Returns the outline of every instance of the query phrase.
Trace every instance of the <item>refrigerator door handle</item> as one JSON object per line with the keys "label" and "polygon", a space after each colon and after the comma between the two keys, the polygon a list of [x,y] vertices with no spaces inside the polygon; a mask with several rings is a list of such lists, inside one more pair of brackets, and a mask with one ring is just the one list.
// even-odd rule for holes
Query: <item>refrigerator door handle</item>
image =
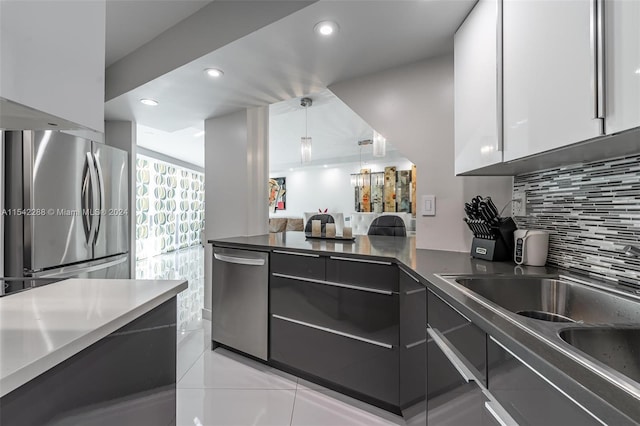
{"label": "refrigerator door handle", "polygon": [[90,197],[91,186],[90,175],[89,171],[91,166],[87,163],[87,164],[83,171],[82,182],[81,198],[82,220],[83,228],[88,246],[91,243],[90,238],[91,225],[88,212],[92,209]]}
{"label": "refrigerator door handle", "polygon": [[91,206],[89,210],[90,226],[88,241],[88,245],[92,245],[95,240],[97,230],[95,213],[95,209],[98,204],[98,193],[96,185],[98,180],[94,162],[92,156],[91,152],[86,152],[87,159],[88,169],[90,177],[91,189]]}
{"label": "refrigerator door handle", "polygon": [[93,155],[94,159],[98,177],[99,195],[99,203],[100,201],[99,209],[99,213],[97,219],[96,234],[96,238],[100,231],[102,216],[108,214],[103,210],[105,206],[104,181],[104,177],[101,165],[98,157],[94,153]]}

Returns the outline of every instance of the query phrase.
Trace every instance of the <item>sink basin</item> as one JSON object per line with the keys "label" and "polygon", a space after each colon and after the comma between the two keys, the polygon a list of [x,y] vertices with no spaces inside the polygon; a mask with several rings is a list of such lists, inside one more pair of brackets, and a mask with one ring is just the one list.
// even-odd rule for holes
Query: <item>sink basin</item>
{"label": "sink basin", "polygon": [[606,324],[623,323],[640,324],[640,302],[635,300],[584,285],[558,279],[527,277],[518,278],[510,277],[489,277],[485,278],[457,278],[456,282],[492,302],[510,311],[524,316],[541,320],[557,322],[581,322],[593,324]]}
{"label": "sink basin", "polygon": [[562,339],[579,350],[594,358],[613,369],[637,382],[640,382],[640,328],[575,328],[561,331],[559,335]]}

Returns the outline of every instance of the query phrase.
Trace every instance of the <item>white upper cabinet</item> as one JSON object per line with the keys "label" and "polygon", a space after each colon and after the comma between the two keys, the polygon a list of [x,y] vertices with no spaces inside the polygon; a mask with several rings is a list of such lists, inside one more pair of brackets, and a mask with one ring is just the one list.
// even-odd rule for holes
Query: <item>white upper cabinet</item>
{"label": "white upper cabinet", "polygon": [[598,76],[596,40],[597,25],[596,1],[588,0],[505,0],[503,6],[503,52],[504,162],[517,159],[597,137],[603,134],[602,108],[598,109]]}
{"label": "white upper cabinet", "polygon": [[460,174],[503,162],[502,145],[501,44],[501,0],[480,0],[457,31],[454,39],[455,141],[455,173]]}
{"label": "white upper cabinet", "polygon": [[104,128],[105,22],[105,0],[85,1],[0,1],[0,126],[7,128],[20,127],[26,129],[43,128],[49,121],[58,125],[51,128],[83,128],[102,132]]}
{"label": "white upper cabinet", "polygon": [[608,135],[640,126],[640,0],[606,0],[604,4],[604,38],[606,69],[606,89],[605,130]]}

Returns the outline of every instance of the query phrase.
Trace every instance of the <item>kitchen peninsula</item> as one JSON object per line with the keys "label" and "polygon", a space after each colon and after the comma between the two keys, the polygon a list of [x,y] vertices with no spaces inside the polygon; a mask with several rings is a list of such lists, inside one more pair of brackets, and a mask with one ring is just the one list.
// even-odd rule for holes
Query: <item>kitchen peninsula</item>
{"label": "kitchen peninsula", "polygon": [[175,420],[176,345],[176,295],[189,286],[184,280],[161,281],[145,280],[70,279],[0,298],[0,423],[9,425],[54,424],[172,424]]}
{"label": "kitchen peninsula", "polygon": [[[461,407],[475,419],[492,417],[503,424],[632,424],[640,419],[640,385],[588,357],[558,336],[558,330],[596,327],[595,323],[579,320],[575,323],[548,323],[527,315],[524,310],[512,311],[487,297],[469,289],[474,278],[487,285],[507,284],[516,294],[538,283],[545,292],[571,285],[574,292],[585,290],[613,297],[606,284],[592,284],[584,277],[550,267],[519,267],[510,262],[490,262],[471,258],[467,253],[416,249],[414,237],[357,236],[354,242],[306,239],[302,232],[283,233],[212,240],[214,256],[247,265],[252,263],[242,261],[242,252],[262,254],[267,294],[262,302],[265,314],[261,324],[268,330],[264,361],[278,368],[397,413],[422,405],[429,407],[441,394],[465,395]],[[219,303],[240,303],[238,293],[215,291],[225,275],[216,275],[214,259],[213,298],[220,297]],[[212,335],[213,347],[221,345],[247,353],[241,348],[216,340],[216,320],[214,316]],[[640,301],[630,295],[615,301],[633,306]],[[549,328],[556,334],[552,340],[543,335]],[[235,250],[233,257],[224,250]],[[242,276],[238,268],[234,277]]]}

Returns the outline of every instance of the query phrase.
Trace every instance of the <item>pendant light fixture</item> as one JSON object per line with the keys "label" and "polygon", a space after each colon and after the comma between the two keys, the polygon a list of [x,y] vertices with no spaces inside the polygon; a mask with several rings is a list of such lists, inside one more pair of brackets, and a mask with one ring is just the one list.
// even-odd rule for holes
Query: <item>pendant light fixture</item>
{"label": "pendant light fixture", "polygon": [[301,99],[301,104],[305,109],[305,136],[301,137],[301,163],[309,163],[311,160],[312,138],[308,136],[308,107],[312,105],[312,99],[307,97]]}
{"label": "pendant light fixture", "polygon": [[373,134],[373,155],[376,157],[384,157],[386,154],[386,139],[374,129]]}

